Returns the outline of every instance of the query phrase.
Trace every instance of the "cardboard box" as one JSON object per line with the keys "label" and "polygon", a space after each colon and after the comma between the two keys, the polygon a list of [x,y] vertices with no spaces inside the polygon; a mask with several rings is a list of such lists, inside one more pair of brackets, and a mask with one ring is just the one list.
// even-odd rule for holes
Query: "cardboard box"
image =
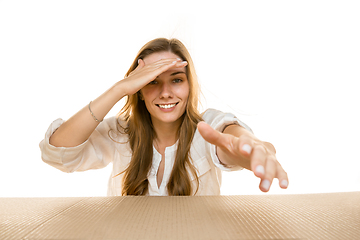
{"label": "cardboard box", "polygon": [[0,198],[0,239],[158,239],[217,239],[360,239],[360,192],[340,193],[279,195],[227,196],[171,197],[103,197],[81,198]]}

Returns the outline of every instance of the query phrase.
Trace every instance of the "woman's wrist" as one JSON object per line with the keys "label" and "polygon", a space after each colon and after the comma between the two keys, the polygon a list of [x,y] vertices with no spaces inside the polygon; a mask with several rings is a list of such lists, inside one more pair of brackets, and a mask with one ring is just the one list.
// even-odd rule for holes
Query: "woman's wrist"
{"label": "woman's wrist", "polygon": [[109,89],[110,94],[112,94],[116,100],[116,102],[120,101],[122,98],[128,95],[126,92],[126,86],[124,86],[124,82],[122,81],[120,81],[116,83]]}

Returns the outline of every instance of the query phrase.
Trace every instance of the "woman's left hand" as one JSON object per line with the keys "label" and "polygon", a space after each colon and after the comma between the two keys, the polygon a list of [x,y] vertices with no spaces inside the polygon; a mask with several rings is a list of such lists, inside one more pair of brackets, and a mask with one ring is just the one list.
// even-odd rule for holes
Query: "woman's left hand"
{"label": "woman's left hand", "polygon": [[240,126],[236,125],[231,125],[226,128],[223,133],[215,130],[203,121],[197,124],[199,132],[206,141],[216,146],[217,155],[220,161],[225,165],[234,165],[243,167],[254,172],[255,176],[259,177],[261,180],[259,187],[261,191],[265,192],[269,191],[271,185],[274,178],[278,179],[281,188],[286,189],[288,185],[288,176],[276,158],[276,151],[274,147],[271,143],[261,141],[254,136],[251,132]]}

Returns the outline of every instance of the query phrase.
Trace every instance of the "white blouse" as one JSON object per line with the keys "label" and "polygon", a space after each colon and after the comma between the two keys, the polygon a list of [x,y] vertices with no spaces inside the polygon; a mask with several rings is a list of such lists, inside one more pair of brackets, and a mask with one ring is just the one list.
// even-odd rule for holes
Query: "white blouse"
{"label": "white blouse", "polygon": [[[108,196],[121,196],[123,174],[113,177],[126,169],[131,159],[132,154],[129,143],[127,143],[128,135],[117,132],[116,121],[119,121],[120,125],[124,126],[125,122],[115,117],[105,119],[100,123],[91,135],[88,140],[76,147],[56,147],[48,143],[49,139],[54,132],[65,120],[59,119],[55,120],[49,127],[45,135],[45,139],[40,142],[40,147],[42,154],[42,160],[52,166],[64,172],[85,171],[91,169],[98,169],[106,166],[112,161],[113,169],[108,184]],[[243,169],[238,166],[225,166],[221,164],[216,154],[216,150],[215,146],[205,141],[196,129],[190,151],[192,162],[197,171],[199,180],[199,188],[195,195],[219,195],[221,183],[221,170],[230,171]],[[173,146],[165,148],[165,165],[163,177],[160,187],[158,187],[157,180],[157,173],[162,156],[153,146],[153,160],[151,169],[148,174],[149,190],[147,195],[156,196],[164,196],[168,195],[166,187],[170,177],[174,162],[177,148],[177,142]],[[249,127],[238,119],[232,114],[212,109],[209,109],[203,113],[203,120],[216,130],[221,131],[229,124],[237,124],[251,131]],[[197,187],[195,178],[189,170],[194,191]]]}

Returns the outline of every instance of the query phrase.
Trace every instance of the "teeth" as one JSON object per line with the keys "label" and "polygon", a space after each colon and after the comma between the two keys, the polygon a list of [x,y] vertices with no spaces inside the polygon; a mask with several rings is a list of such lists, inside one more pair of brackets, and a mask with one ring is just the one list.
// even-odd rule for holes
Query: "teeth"
{"label": "teeth", "polygon": [[166,109],[174,107],[176,104],[169,104],[167,105],[157,105],[161,108],[162,108]]}

